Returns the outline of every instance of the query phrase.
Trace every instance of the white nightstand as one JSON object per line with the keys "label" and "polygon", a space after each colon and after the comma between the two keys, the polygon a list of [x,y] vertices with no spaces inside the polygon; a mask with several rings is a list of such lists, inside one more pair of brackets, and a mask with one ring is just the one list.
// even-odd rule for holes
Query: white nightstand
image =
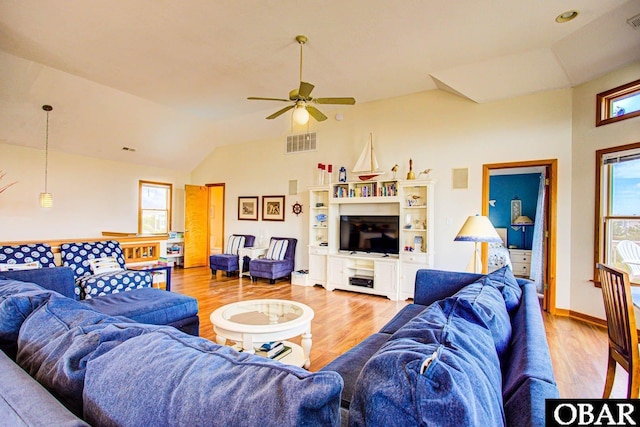
{"label": "white nightstand", "polygon": [[254,259],[267,253],[268,248],[244,247],[238,249],[239,261],[239,277],[242,277],[243,275],[250,276],[249,272],[243,272],[244,257],[247,256],[251,259]]}
{"label": "white nightstand", "polygon": [[509,249],[510,256],[512,265],[512,270],[514,275],[519,276],[529,277],[530,273],[531,259],[531,250],[519,249]]}

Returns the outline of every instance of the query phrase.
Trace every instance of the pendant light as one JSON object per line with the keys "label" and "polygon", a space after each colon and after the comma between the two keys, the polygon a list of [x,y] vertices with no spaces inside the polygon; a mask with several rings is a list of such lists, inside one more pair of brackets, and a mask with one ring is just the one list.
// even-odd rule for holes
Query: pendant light
{"label": "pendant light", "polygon": [[49,105],[43,105],[42,108],[46,113],[46,127],[45,150],[45,169],[44,192],[40,193],[39,200],[41,208],[45,208],[47,209],[52,208],[53,204],[53,194],[48,192],[48,158],[49,136],[49,113],[53,108]]}

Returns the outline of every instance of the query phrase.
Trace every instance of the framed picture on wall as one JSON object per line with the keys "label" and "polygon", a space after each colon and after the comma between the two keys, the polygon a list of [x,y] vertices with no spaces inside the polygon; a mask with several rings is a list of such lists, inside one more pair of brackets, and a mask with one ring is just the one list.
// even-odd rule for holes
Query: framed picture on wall
{"label": "framed picture on wall", "polygon": [[249,220],[258,221],[258,197],[256,196],[254,197],[238,197],[238,220]]}
{"label": "framed picture on wall", "polygon": [[262,220],[267,221],[284,221],[284,211],[285,195],[280,195],[278,196],[262,196]]}
{"label": "framed picture on wall", "polygon": [[[521,215],[522,215],[522,207],[521,200],[517,198],[515,198],[511,200],[511,224],[514,224],[516,219]],[[511,228],[516,231],[520,230],[520,226],[512,226]]]}

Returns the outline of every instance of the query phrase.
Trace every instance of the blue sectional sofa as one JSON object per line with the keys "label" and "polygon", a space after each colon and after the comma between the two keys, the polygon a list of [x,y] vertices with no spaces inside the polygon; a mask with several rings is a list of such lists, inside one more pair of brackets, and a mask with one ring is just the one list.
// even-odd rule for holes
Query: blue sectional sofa
{"label": "blue sectional sofa", "polygon": [[545,400],[558,397],[538,299],[534,283],[525,279],[515,278],[507,266],[488,275],[428,270],[419,270],[416,276],[414,302],[406,306],[379,331],[321,369],[338,372],[344,380],[341,407],[343,425],[357,426],[372,425],[408,425],[545,426]]}
{"label": "blue sectional sofa", "polygon": [[[112,316],[96,310],[95,305],[69,298],[36,284],[0,278],[0,347],[17,349],[15,360],[0,352],[0,424],[15,426],[257,426],[283,426],[287,425],[336,426],[340,421],[339,407],[342,379],[336,372],[313,373],[269,359],[235,350],[183,332],[169,326],[138,323],[122,316]],[[135,295],[137,289],[120,295]]]}
{"label": "blue sectional sofa", "polygon": [[16,425],[66,425],[145,426],[149,425],[328,426],[412,426],[416,425],[543,426],[545,399],[558,397],[534,283],[514,277],[506,267],[487,276],[420,269],[416,277],[415,299],[380,330],[315,373],[235,350],[166,326],[151,325],[101,313],[86,301],[77,301],[32,284],[0,278],[0,340],[4,348],[14,340],[17,351],[15,362],[0,353],[0,419]]}

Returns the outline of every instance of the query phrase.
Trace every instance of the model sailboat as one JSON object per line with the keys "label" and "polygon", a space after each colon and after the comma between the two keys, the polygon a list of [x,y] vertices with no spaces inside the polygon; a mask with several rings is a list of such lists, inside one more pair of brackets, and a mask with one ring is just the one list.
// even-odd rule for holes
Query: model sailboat
{"label": "model sailboat", "polygon": [[370,134],[370,138],[353,169],[353,173],[357,175],[361,181],[368,180],[384,173],[385,172],[379,170],[379,166],[373,149],[372,138],[372,134]]}

